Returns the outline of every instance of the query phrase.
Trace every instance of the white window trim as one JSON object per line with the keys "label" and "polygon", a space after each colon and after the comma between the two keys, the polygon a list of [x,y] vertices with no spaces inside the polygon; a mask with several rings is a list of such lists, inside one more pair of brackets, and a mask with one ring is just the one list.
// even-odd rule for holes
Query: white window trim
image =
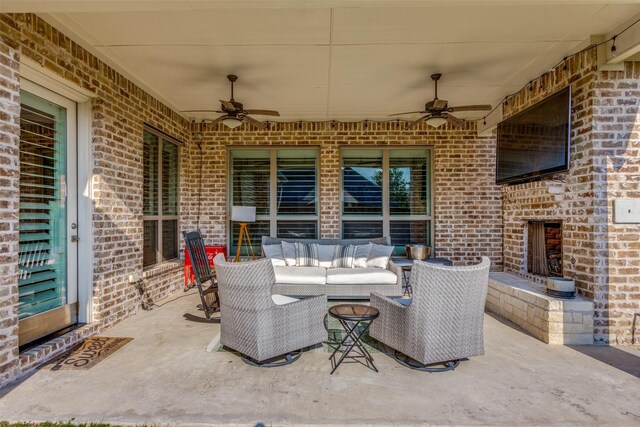
{"label": "white window trim", "polygon": [[[429,221],[429,233],[430,241],[426,243],[434,248],[435,238],[434,203],[433,181],[434,175],[433,169],[434,159],[434,151],[433,146],[421,145],[413,145],[409,147],[395,146],[384,146],[384,147],[368,145],[361,146],[341,146],[339,151],[340,155],[339,163],[340,167],[339,190],[340,194],[339,209],[340,235],[343,236],[343,221],[381,221],[383,226],[382,232],[383,236],[390,236],[390,223],[393,221]],[[389,152],[393,150],[403,149],[429,150],[429,202],[430,204],[429,215],[391,215],[389,211],[389,162],[390,157]],[[383,211],[381,215],[356,215],[352,214],[344,215],[343,210],[343,202],[344,198],[343,185],[343,175],[342,171],[343,163],[343,153],[345,149],[350,150],[378,150],[382,152],[383,187],[382,189]]]}
{"label": "white window trim", "polygon": [[[283,146],[231,146],[227,147],[227,175],[229,178],[228,187],[227,220],[227,247],[231,249],[237,242],[233,242],[233,223],[231,220],[231,209],[233,202],[232,159],[232,152],[261,150],[269,152],[270,178],[269,215],[256,215],[256,221],[269,221],[269,236],[277,236],[277,221],[315,221],[317,236],[320,237],[320,210],[319,185],[321,172],[320,169],[320,147],[316,145],[304,146]],[[277,199],[271,196],[277,193],[277,181],[275,178],[277,175],[277,150],[314,150],[318,153],[315,159],[316,175],[316,211],[314,215],[308,214],[295,215],[291,214],[287,215],[277,215]]]}
{"label": "white window trim", "polygon": [[[156,259],[155,263],[144,266],[142,270],[146,271],[167,263],[175,262],[180,257],[179,253],[180,217],[179,213],[175,215],[164,215],[162,212],[162,173],[163,169],[162,164],[162,149],[163,141],[166,141],[177,146],[178,150],[177,163],[178,170],[176,195],[177,207],[177,212],[180,212],[180,155],[181,157],[180,148],[182,144],[177,140],[150,126],[144,125],[143,132],[148,132],[158,137],[158,175],[157,173],[158,186],[157,215],[143,215],[143,221],[155,221],[159,224],[156,230],[156,240],[157,244],[156,253]],[[164,260],[162,258],[162,221],[177,220],[176,235],[176,244],[178,249],[176,258]]]}

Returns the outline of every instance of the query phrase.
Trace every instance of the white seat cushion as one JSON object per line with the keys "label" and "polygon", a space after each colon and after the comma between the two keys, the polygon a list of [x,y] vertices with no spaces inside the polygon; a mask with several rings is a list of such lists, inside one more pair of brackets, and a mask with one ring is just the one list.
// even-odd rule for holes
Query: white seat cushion
{"label": "white seat cushion", "polygon": [[366,268],[332,268],[327,270],[327,284],[365,285],[395,284],[397,282],[397,278],[396,274],[388,270],[372,267],[368,267]]}
{"label": "white seat cushion", "polygon": [[274,271],[276,279],[276,283],[281,284],[320,285],[326,284],[326,269],[319,267],[304,267],[282,266],[274,266]]}
{"label": "white seat cushion", "polygon": [[291,303],[300,300],[297,298],[295,298],[283,295],[277,294],[273,294],[271,295],[273,302],[277,305],[283,305]]}

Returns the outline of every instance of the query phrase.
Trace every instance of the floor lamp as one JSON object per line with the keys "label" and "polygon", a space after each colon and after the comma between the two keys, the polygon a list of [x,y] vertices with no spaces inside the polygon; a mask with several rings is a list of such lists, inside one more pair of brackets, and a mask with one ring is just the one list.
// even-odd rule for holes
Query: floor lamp
{"label": "floor lamp", "polygon": [[231,215],[232,222],[238,222],[240,226],[235,260],[237,263],[240,259],[241,249],[245,235],[253,259],[255,259],[255,255],[252,246],[248,228],[248,224],[255,222],[256,214],[256,207],[246,206],[232,206]]}

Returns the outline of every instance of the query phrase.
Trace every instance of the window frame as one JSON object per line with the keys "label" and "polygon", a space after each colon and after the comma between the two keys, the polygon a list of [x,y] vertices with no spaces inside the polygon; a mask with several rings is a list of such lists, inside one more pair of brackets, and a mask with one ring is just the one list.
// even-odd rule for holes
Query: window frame
{"label": "window frame", "polygon": [[[344,230],[343,225],[345,221],[382,221],[382,236],[390,236],[390,225],[392,221],[429,221],[429,242],[425,243],[433,248],[435,243],[434,198],[433,184],[434,174],[434,147],[430,145],[390,146],[364,145],[360,146],[346,145],[339,146],[339,165],[340,171],[339,176],[339,206],[340,236],[344,236]],[[428,168],[429,166],[429,215],[391,215],[390,210],[390,185],[389,181],[390,159],[390,152],[394,150],[400,150],[403,149],[427,150],[429,153]],[[382,214],[365,214],[361,215],[353,214],[344,214],[343,210],[344,202],[343,172],[344,150],[378,150],[382,152],[382,170],[383,174],[382,197]]]}
{"label": "window frame", "polygon": [[[244,146],[227,146],[227,170],[229,195],[227,202],[227,240],[228,248],[235,250],[235,244],[238,243],[233,241],[233,221],[231,221],[231,211],[234,197],[233,188],[233,167],[232,156],[233,152],[250,151],[269,151],[269,215],[256,214],[256,222],[263,221],[269,221],[269,237],[277,236],[277,230],[278,220],[285,221],[314,221],[316,224],[316,236],[320,235],[320,207],[319,186],[321,173],[320,168],[320,146],[316,145],[294,146],[265,146],[248,145]],[[315,161],[316,178],[315,183],[316,199],[315,214],[277,214],[277,197],[273,196],[277,194],[277,154],[279,150],[312,150],[316,152]],[[256,246],[256,242],[252,241],[252,245]]]}
{"label": "window frame", "polygon": [[[179,242],[180,220],[180,181],[181,149],[182,143],[176,139],[148,125],[143,125],[143,152],[144,150],[144,132],[148,132],[158,138],[157,167],[157,215],[144,215],[144,193],[145,189],[143,187],[143,262],[144,264],[144,221],[156,221],[157,225],[156,230],[156,259],[154,263],[143,266],[143,270],[151,269],[166,262],[171,262],[180,259],[180,246]],[[177,156],[176,198],[177,214],[173,215],[167,215],[163,214],[163,195],[162,174],[163,170],[162,157],[163,152],[162,147],[164,141],[173,144],[177,147]],[[162,239],[163,225],[163,221],[172,221],[176,220],[176,257],[171,259],[163,259],[163,243]],[[144,176],[144,151],[143,153],[142,166],[143,178]]]}

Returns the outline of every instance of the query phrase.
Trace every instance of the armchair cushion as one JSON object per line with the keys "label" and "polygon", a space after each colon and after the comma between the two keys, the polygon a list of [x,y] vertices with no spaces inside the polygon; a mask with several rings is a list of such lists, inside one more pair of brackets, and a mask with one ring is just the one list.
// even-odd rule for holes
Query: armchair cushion
{"label": "armchair cushion", "polygon": [[272,294],[271,297],[273,301],[276,305],[285,305],[294,302],[299,301],[299,299],[279,294]]}

